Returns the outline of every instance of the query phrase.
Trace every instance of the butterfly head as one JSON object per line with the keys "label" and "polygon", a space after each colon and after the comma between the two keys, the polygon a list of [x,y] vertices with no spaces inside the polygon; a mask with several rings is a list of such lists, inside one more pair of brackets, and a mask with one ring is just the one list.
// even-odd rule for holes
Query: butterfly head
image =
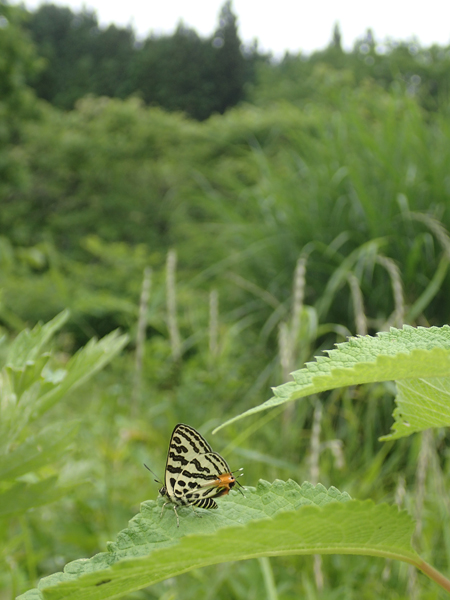
{"label": "butterfly head", "polygon": [[[217,476],[213,483],[214,487],[218,488],[218,492],[216,497],[222,496],[228,494],[232,488],[236,485],[236,483],[240,484],[237,479],[233,472],[229,472]],[[240,471],[237,477],[239,477],[244,474],[242,473],[243,469],[242,468],[237,471]]]}

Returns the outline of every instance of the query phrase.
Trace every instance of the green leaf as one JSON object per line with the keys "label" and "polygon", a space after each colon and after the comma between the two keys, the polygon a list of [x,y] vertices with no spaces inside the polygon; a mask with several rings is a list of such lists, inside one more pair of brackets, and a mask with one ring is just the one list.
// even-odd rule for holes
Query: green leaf
{"label": "green leaf", "polygon": [[19,401],[22,395],[27,390],[32,387],[34,383],[40,381],[42,372],[44,369],[50,358],[50,353],[45,353],[37,357],[32,361],[28,361],[20,367],[5,365],[4,370],[10,380],[10,385],[13,392],[17,397]]}
{"label": "green leaf", "polygon": [[56,501],[67,494],[72,488],[60,488],[56,486],[57,476],[52,476],[36,483],[17,482],[6,490],[0,493],[0,518],[8,517],[22,513],[29,509]]}
{"label": "green leaf", "polygon": [[117,542],[108,544],[108,552],[99,554],[88,560],[79,560],[68,564],[63,573],[54,574],[41,580],[39,584],[40,596],[33,589],[20,596],[20,600],[41,599],[55,600],[115,598],[193,569],[219,563],[265,556],[324,554],[359,554],[388,557],[416,564],[420,560],[410,543],[415,524],[406,512],[385,504],[377,506],[371,501],[355,501],[334,488],[327,490],[320,484],[315,487],[306,482],[301,486],[292,481],[276,481],[272,484],[261,481],[256,489],[246,489],[244,498],[235,491],[222,500],[218,510],[198,511],[204,518],[198,519],[191,507],[179,508],[180,528],[176,528],[176,519],[171,508],[166,508],[160,519],[162,500],[144,502],[141,507],[141,513],[131,520],[128,528],[119,534]]}
{"label": "green leaf", "polygon": [[30,437],[11,452],[4,455],[0,455],[0,480],[12,480],[24,474],[36,470],[60,457],[63,451],[71,441],[78,427],[78,423],[57,423],[46,427],[36,435]]}
{"label": "green leaf", "polygon": [[450,422],[450,377],[415,379],[405,379],[397,382],[396,408],[394,412],[395,422],[392,427],[394,433],[382,437],[381,440],[386,441],[403,437],[415,432],[434,427],[448,426]]}
{"label": "green leaf", "polygon": [[[392,437],[398,438],[431,427],[450,426],[450,397],[442,391],[447,387],[446,379],[437,384],[438,379],[446,378],[450,370],[450,326],[428,328],[404,326],[402,330],[391,328],[390,332],[378,333],[376,337],[360,336],[338,345],[335,349],[328,351],[329,357],[317,357],[315,362],[307,363],[305,368],[292,373],[294,381],[274,388],[274,397],[260,405],[249,410],[227,421],[219,427],[215,431],[246,416],[313,394],[343,386],[391,380],[406,382],[408,386],[421,391],[416,394],[408,394],[407,400],[401,393],[397,398],[399,405],[393,416],[397,421]],[[429,379],[428,383],[418,380]],[[389,435],[382,439],[392,439]]]}
{"label": "green leaf", "polygon": [[[47,354],[39,355],[35,352],[37,346],[40,350],[44,342],[55,329],[56,325],[52,320],[53,326],[45,330],[46,326],[42,326],[36,334],[37,328],[23,336],[20,343],[12,354],[13,360],[0,373],[0,454],[8,455],[11,444],[15,443],[26,426],[40,417],[71,390],[75,389],[103,367],[124,347],[128,340],[128,335],[120,335],[116,330],[100,340],[92,339],[71,358],[63,368],[52,370],[48,365],[48,358]],[[25,340],[30,343],[27,353]]]}
{"label": "green leaf", "polygon": [[64,377],[49,391],[39,398],[36,404],[34,415],[36,419],[50,408],[64,395],[70,390],[75,389],[81,385],[94,374],[100,370],[111,361],[113,357],[121,351],[128,341],[128,335],[122,335],[116,330],[107,335],[100,340],[92,339],[69,360],[66,366]]}
{"label": "green leaf", "polygon": [[35,361],[42,351],[43,348],[57,331],[61,328],[68,319],[70,314],[67,309],[58,315],[54,319],[43,325],[38,323],[31,331],[26,329],[19,333],[10,346],[7,357],[6,364],[16,369],[23,369],[27,363]]}

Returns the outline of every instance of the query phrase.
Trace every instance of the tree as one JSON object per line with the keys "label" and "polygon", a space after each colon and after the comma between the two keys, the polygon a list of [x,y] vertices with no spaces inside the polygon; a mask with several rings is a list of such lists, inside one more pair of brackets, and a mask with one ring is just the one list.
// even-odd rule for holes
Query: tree
{"label": "tree", "polygon": [[69,8],[60,7],[50,4],[44,4],[35,12],[30,14],[27,28],[40,54],[46,61],[45,69],[32,81],[38,96],[62,108],[72,108],[76,99],[92,91],[92,82],[94,78],[92,54],[93,48],[93,40],[98,32],[98,24],[95,13],[84,11],[75,15]]}
{"label": "tree", "polygon": [[118,28],[112,25],[105,29],[100,29],[95,13],[84,10],[76,15],[68,8],[46,4],[30,15],[27,27],[38,49],[39,53],[46,61],[45,69],[33,81],[37,94],[58,107],[69,109],[73,107],[76,100],[88,94],[105,95],[112,97],[125,97],[133,91],[129,84],[129,69],[135,50],[135,37],[131,28]]}
{"label": "tree", "polygon": [[219,27],[216,31],[212,40],[212,44],[215,49],[213,80],[215,85],[216,104],[215,108],[219,113],[223,113],[227,108],[235,105],[244,98],[245,71],[246,73],[245,59],[241,50],[242,43],[239,37],[237,27],[237,19],[231,9],[231,0],[227,0],[221,10],[219,21]]}
{"label": "tree", "polygon": [[[0,114],[6,126],[11,123],[12,118],[15,122],[24,116],[24,110],[27,114],[33,99],[26,84],[28,78],[37,72],[41,65],[31,41],[21,27],[26,15],[22,8],[0,4]],[[2,127],[3,136],[5,129]]]}
{"label": "tree", "polygon": [[92,49],[93,66],[96,76],[93,81],[92,92],[97,95],[124,98],[134,91],[130,84],[130,65],[136,52],[135,47],[135,36],[132,28],[119,28],[111,24],[107,29],[100,30],[93,40]]}
{"label": "tree", "polygon": [[332,40],[330,44],[330,46],[340,50],[342,51],[342,37],[339,25],[340,24],[336,23],[333,30]]}
{"label": "tree", "polygon": [[131,71],[131,87],[140,93],[147,104],[157,104],[170,110],[184,111],[191,116],[200,120],[207,118],[211,113],[213,109],[211,100],[214,90],[213,84],[210,79],[211,66],[213,54],[210,44],[200,38],[195,31],[186,27],[181,22],[173,36],[150,37],[146,40],[141,50],[135,54],[134,61]]}
{"label": "tree", "polygon": [[147,104],[156,104],[172,111],[183,111],[195,119],[203,120],[215,112],[221,113],[244,98],[244,84],[255,77],[255,62],[259,57],[256,44],[243,56],[237,29],[237,20],[231,9],[231,2],[227,1],[221,9],[218,29],[211,38],[200,38],[195,31],[180,23],[173,36],[148,37],[141,46],[137,46],[132,28],[121,29],[112,25],[105,29],[100,28],[95,13],[85,10],[75,14],[68,8],[45,4],[29,15],[27,28],[38,49],[39,55],[45,59],[45,68],[31,81],[38,95],[60,108],[71,109],[79,98],[89,94],[123,98],[135,93],[140,94]]}
{"label": "tree", "polygon": [[32,43],[21,27],[25,17],[25,11],[19,7],[0,4],[0,157],[0,205],[10,185],[21,185],[25,176],[25,166],[22,162],[22,155],[12,151],[22,137],[22,129],[26,120],[35,117],[38,111],[36,99],[31,89],[27,86],[26,82],[41,66]]}
{"label": "tree", "polygon": [[143,47],[135,56],[132,87],[141,93],[146,103],[155,103],[171,110],[180,110],[199,120],[205,119],[215,112],[222,113],[229,107],[236,105],[244,96],[244,87],[246,80],[255,74],[247,68],[258,55],[256,45],[245,58],[241,50],[241,41],[238,35],[235,15],[231,12],[231,2],[227,1],[221,10],[218,28],[210,39],[202,39],[192,30],[180,23],[173,36],[151,37],[146,40]]}

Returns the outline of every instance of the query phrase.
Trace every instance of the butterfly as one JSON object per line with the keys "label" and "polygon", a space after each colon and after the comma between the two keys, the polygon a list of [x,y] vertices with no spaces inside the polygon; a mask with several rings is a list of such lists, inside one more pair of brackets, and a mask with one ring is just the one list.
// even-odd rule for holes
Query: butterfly
{"label": "butterfly", "polygon": [[[201,508],[210,509],[218,507],[214,499],[227,494],[238,482],[225,459],[213,450],[200,433],[190,426],[183,424],[177,424],[173,430],[170,442],[166,464],[164,484],[159,490],[159,494],[167,499],[162,508],[161,517],[167,504],[172,504],[177,518],[177,527],[179,527],[179,518],[176,507],[190,505]],[[242,476],[242,471],[237,477]]]}

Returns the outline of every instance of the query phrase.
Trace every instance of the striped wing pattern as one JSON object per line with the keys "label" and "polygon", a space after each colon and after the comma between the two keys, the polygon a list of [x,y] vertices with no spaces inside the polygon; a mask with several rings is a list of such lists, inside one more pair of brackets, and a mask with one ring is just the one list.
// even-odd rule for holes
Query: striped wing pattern
{"label": "striped wing pattern", "polygon": [[160,490],[160,494],[164,496],[175,505],[191,505],[203,508],[218,508],[214,498],[227,494],[235,484],[235,479],[226,460],[215,452],[202,436],[193,428],[184,424],[178,424],[174,429],[170,442],[165,471],[165,484]]}

